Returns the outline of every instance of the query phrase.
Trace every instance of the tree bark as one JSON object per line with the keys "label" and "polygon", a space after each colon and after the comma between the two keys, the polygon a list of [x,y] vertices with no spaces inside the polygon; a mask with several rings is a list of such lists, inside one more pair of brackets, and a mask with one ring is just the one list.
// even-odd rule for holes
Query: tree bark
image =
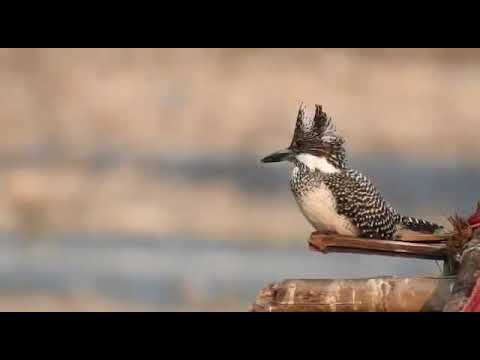
{"label": "tree bark", "polygon": [[[479,279],[480,271],[480,234],[477,230],[475,237],[465,245],[459,260],[460,264],[458,274],[452,290],[451,295],[444,309],[445,312],[472,311],[480,311],[479,305],[476,305],[477,300],[480,296],[480,288],[476,285]],[[466,305],[471,300],[469,306],[465,309]]]}
{"label": "tree bark", "polygon": [[340,280],[325,279],[317,280],[285,280],[279,283],[272,284],[260,291],[251,311],[256,312],[408,312],[431,311],[442,311],[448,297],[454,278],[444,277],[377,277],[379,278]]}
{"label": "tree bark", "polygon": [[478,277],[474,288],[467,303],[464,307],[462,311],[463,312],[480,312],[480,277]]}

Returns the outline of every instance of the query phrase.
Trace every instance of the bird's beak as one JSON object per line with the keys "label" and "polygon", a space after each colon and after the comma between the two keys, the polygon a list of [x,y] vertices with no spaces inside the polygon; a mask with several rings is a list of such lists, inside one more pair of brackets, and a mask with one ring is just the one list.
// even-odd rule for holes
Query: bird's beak
{"label": "bird's beak", "polygon": [[287,148],[288,149],[283,149],[267,156],[262,159],[261,162],[266,163],[278,162],[283,161],[290,160],[294,155],[294,154],[291,150]]}

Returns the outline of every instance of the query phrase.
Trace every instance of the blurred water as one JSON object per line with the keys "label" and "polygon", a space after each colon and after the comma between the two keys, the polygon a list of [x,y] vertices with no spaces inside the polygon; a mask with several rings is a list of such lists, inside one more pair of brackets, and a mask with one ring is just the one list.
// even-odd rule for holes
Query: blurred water
{"label": "blurred water", "polygon": [[[307,251],[305,242],[300,241],[294,248],[245,247],[242,243],[217,242],[168,238],[156,239],[103,234],[99,235],[77,234],[65,236],[28,248],[12,235],[3,234],[0,241],[0,290],[44,290],[52,292],[65,292],[83,290],[93,291],[108,297],[146,304],[180,306],[184,309],[195,311],[199,305],[214,304],[223,298],[235,298],[241,309],[247,310],[259,289],[271,282],[289,278],[353,278],[386,275],[434,274],[439,271],[433,261],[376,256],[341,254],[321,254]],[[221,305],[213,309],[222,310]]]}
{"label": "blurred water", "polygon": [[[259,289],[269,282],[291,277],[351,277],[438,271],[433,262],[346,254],[325,256],[307,251],[308,224],[302,219],[288,189],[288,168],[287,164],[263,165],[258,160],[290,137],[299,101],[323,103],[354,150],[349,155],[350,165],[370,177],[388,201],[404,214],[443,218],[454,213],[469,214],[479,196],[480,168],[472,163],[479,148],[475,129],[478,122],[477,95],[480,90],[480,51],[469,49],[158,49],[0,49],[1,142],[0,165],[0,292],[45,290],[52,293],[98,292],[108,297],[147,304],[159,304],[195,310],[206,304],[219,311],[230,302],[246,310]],[[190,238],[171,237],[171,233],[193,234]],[[16,231],[29,241],[1,231]],[[156,233],[158,238],[145,238],[137,234]],[[18,298],[31,302],[28,294],[23,292]]]}
{"label": "blurred water", "polygon": [[[266,154],[258,154],[258,158],[247,154],[224,153],[216,154],[208,153],[184,154],[177,152],[169,154],[164,152],[158,153],[151,152],[145,153],[132,151],[126,152],[122,149],[109,146],[95,148],[83,154],[78,154],[69,158],[64,148],[49,144],[38,144],[13,153],[0,155],[0,169],[6,170],[25,167],[30,168],[42,168],[64,164],[74,161],[87,171],[94,173],[105,172],[125,165],[153,179],[182,178],[193,184],[215,180],[224,180],[237,185],[242,191],[268,195],[287,191],[289,171],[287,164],[261,164],[258,160]],[[369,177],[390,202],[395,204],[398,209],[410,212],[426,205],[450,213],[452,209],[467,214],[471,212],[476,200],[480,198],[478,186],[480,182],[480,168],[474,164],[455,162],[418,161],[393,154],[382,153],[361,157],[351,157],[348,165],[362,172]]]}
{"label": "blurred water", "polygon": [[[13,234],[0,233],[0,291],[39,290],[62,293],[82,290],[99,293],[107,297],[150,305],[167,305],[172,309],[197,310],[209,305],[212,310],[224,310],[221,299],[234,300],[240,310],[247,310],[259,289],[271,282],[289,278],[352,278],[389,275],[435,274],[440,271],[433,261],[347,254],[321,254],[309,252],[306,247],[306,239],[299,239],[289,248],[260,245],[262,239],[234,242],[230,239],[211,241],[200,238],[181,238],[164,235],[154,238],[123,234],[87,234],[71,232],[62,236],[52,236],[47,240],[28,246]],[[232,154],[179,157],[163,154],[123,152],[119,149],[104,148],[75,158],[85,171],[93,173],[106,172],[125,166],[131,167],[152,179],[181,178],[193,185],[220,179],[234,184],[243,192],[254,193],[266,199],[288,193],[288,167],[284,164],[269,166],[259,163],[259,158]],[[480,181],[480,170],[472,166],[453,163],[420,163],[388,155],[351,159],[350,165],[368,175],[376,185],[399,210],[409,212],[427,206],[452,214],[451,208],[468,215],[478,197],[477,185]],[[56,147],[40,146],[21,153],[0,157],[0,169],[7,170],[21,168],[46,168],[67,163],[71,160]],[[247,239],[250,234],[239,234]]]}

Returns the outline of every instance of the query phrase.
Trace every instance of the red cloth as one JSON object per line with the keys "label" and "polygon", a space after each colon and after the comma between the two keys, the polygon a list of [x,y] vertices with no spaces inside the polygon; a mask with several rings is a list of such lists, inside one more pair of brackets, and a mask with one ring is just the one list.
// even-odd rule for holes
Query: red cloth
{"label": "red cloth", "polygon": [[[480,312],[480,277],[478,277],[476,284],[468,301],[462,311],[465,312]],[[468,220],[469,225],[472,227],[472,231],[480,227],[480,206],[478,206],[476,211]]]}
{"label": "red cloth", "polygon": [[478,207],[475,213],[473,215],[472,214],[468,220],[469,225],[473,228],[471,229],[475,229],[479,227],[480,227],[480,207]]}
{"label": "red cloth", "polygon": [[477,280],[476,284],[468,301],[462,311],[465,312],[480,312],[480,276]]}

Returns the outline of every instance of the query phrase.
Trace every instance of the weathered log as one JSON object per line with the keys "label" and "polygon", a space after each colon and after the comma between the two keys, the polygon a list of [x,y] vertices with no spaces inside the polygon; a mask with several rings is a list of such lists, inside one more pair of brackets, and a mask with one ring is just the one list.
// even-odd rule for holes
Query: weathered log
{"label": "weathered log", "polygon": [[279,283],[272,284],[260,291],[255,302],[252,307],[251,311],[256,312],[397,312],[442,311],[448,297],[454,278],[448,277],[377,277],[379,278],[342,280],[325,279],[317,280],[285,280]]}
{"label": "weathered log", "polygon": [[480,312],[480,277],[478,277],[475,285],[469,298],[467,303],[462,310],[462,312]]}
{"label": "weathered log", "polygon": [[480,311],[480,202],[476,213],[467,220],[455,215],[449,219],[454,228],[452,232],[442,235],[403,233],[396,236],[394,240],[367,239],[328,234],[312,233],[309,243],[310,249],[324,253],[333,252],[344,252],[422,258],[444,261],[444,277],[412,277],[408,278],[384,277],[365,279],[337,280],[330,279],[318,280],[288,280],[268,286],[260,292],[252,308],[253,312],[336,312],[355,311],[396,312],[407,311],[411,312],[428,311]]}
{"label": "weathered log", "polygon": [[448,300],[444,309],[445,312],[456,312],[464,310],[470,299],[470,306],[465,310],[472,311],[480,311],[480,309],[475,304],[476,300],[480,295],[476,292],[480,291],[476,285],[480,278],[480,233],[477,231],[474,238],[466,244],[458,260],[460,264],[456,280],[453,286],[450,298]]}
{"label": "weathered log", "polygon": [[322,234],[318,232],[313,232],[311,236],[309,243],[311,250],[319,251],[323,253],[336,252],[344,252],[394,256],[411,257],[438,260],[445,260],[447,257],[447,245],[443,243],[408,242],[404,240],[400,241],[357,238],[353,237],[336,235],[330,235]]}

